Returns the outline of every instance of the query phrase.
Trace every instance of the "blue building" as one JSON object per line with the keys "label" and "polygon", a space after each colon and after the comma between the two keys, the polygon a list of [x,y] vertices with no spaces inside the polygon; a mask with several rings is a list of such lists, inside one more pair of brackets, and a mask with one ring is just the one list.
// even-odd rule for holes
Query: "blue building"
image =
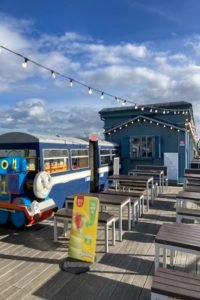
{"label": "blue building", "polygon": [[137,165],[166,165],[168,168],[168,174],[169,180],[177,182],[183,182],[184,178],[184,169],[188,167],[197,150],[196,144],[197,138],[193,113],[192,104],[188,102],[171,102],[167,103],[160,103],[141,106],[136,106],[108,108],[102,109],[99,113],[104,123],[105,139],[119,144],[120,148],[121,169],[121,173],[126,174]]}

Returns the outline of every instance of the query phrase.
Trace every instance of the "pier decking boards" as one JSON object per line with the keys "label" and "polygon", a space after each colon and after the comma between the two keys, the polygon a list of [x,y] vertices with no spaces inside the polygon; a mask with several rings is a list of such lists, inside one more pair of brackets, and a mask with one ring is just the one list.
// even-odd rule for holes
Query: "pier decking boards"
{"label": "pier decking boards", "polygon": [[[135,300],[150,299],[150,292],[152,280],[152,276],[154,273],[154,239],[162,223],[175,222],[176,218],[175,201],[171,196],[169,200],[165,197],[159,198],[154,202],[154,206],[150,208],[149,212],[145,213],[133,230],[123,232],[123,242],[117,241],[115,246],[110,246],[107,254],[104,253],[104,233],[103,228],[98,231],[97,248],[97,261],[91,266],[91,271],[85,274],[76,275],[59,270],[59,263],[61,259],[66,257],[68,248],[69,238],[59,237],[57,244],[53,240],[53,220],[48,220],[24,231],[16,230],[10,227],[0,227],[0,300],[10,299],[17,300],[25,299],[29,300],[34,299],[79,299],[83,300],[98,299],[130,299]],[[189,272],[200,275],[200,258],[196,260],[196,256],[183,253],[177,253],[175,260],[175,269]],[[174,194],[180,190],[179,188],[170,188],[169,193]],[[59,233],[62,233],[62,224],[59,228]]]}

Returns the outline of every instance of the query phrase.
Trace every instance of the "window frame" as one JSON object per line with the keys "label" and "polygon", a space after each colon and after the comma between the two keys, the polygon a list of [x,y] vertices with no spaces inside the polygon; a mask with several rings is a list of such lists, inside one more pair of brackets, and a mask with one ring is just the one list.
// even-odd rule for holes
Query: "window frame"
{"label": "window frame", "polygon": [[[136,160],[150,160],[155,158],[155,141],[156,143],[155,135],[143,135],[139,136],[131,136],[130,139],[130,158]],[[151,138],[152,148],[152,154],[151,156],[147,156],[147,150],[146,151],[146,156],[142,156],[142,147],[144,139],[145,139],[145,144],[147,145],[147,143],[148,138]],[[133,141],[137,139],[141,140],[140,141],[140,155],[138,157],[134,157],[133,154],[133,145],[134,147]],[[148,148],[147,147],[146,145],[146,149]]]}
{"label": "window frame", "polygon": [[[50,174],[54,174],[59,173],[68,172],[70,171],[70,167],[69,163],[70,161],[69,150],[65,148],[66,149],[62,148],[63,149],[57,148],[45,148],[43,149],[42,150],[43,166],[43,170],[49,172]],[[50,171],[45,169],[45,160],[57,160],[60,159],[64,159],[64,163],[66,164],[67,168],[68,169],[61,168],[56,169],[56,171]],[[44,153],[45,153],[46,150],[58,150],[56,151],[62,150],[63,152],[63,150],[67,152],[67,156],[57,156],[45,157]]]}
{"label": "window frame", "polygon": [[[89,149],[85,148],[78,148],[80,149],[75,148],[74,149],[70,149],[70,153],[71,169],[73,171],[75,171],[89,168]],[[86,158],[88,159],[88,163],[87,166],[83,167],[81,167],[73,168],[72,159],[75,158]],[[74,151],[79,151],[77,150],[82,150],[87,152],[87,155],[72,155],[73,150]]]}

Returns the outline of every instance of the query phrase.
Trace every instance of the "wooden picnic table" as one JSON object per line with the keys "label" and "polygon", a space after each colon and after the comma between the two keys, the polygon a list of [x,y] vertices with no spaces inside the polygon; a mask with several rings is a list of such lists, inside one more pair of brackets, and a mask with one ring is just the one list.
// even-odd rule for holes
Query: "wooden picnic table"
{"label": "wooden picnic table", "polygon": [[115,182],[115,185],[116,191],[120,182],[123,186],[123,181],[132,183],[143,182],[146,184],[147,198],[147,211],[149,208],[149,191],[151,191],[151,199],[153,203],[153,191],[154,185],[153,180],[153,176],[139,176],[125,175],[121,174],[123,175],[112,175],[108,177],[109,182],[111,180]]}
{"label": "wooden picnic table", "polygon": [[199,225],[187,224],[176,224],[178,223],[168,224],[164,223],[161,227],[155,239],[155,270],[156,272],[159,266],[160,254],[160,250],[163,249],[163,267],[166,268],[167,266],[167,250],[171,250],[171,265],[173,265],[173,259],[175,251],[187,252],[193,254],[200,255],[200,234]]}
{"label": "wooden picnic table", "polygon": [[164,190],[164,170],[160,170],[150,169],[151,168],[147,169],[143,169],[139,168],[141,169],[130,169],[128,173],[130,175],[139,175],[137,176],[146,175],[153,176],[153,177],[155,181],[158,177],[159,179],[159,192],[163,192]]}
{"label": "wooden picnic table", "polygon": [[[83,193],[84,196],[91,196],[96,197],[99,199],[100,203],[100,205],[109,205],[114,206],[119,208],[119,240],[122,241],[123,227],[122,229],[123,213],[122,215],[124,206],[128,206],[128,229],[130,232],[131,228],[131,200],[130,195],[126,196],[116,195],[109,195],[101,193]],[[66,197],[66,208],[67,206],[69,201],[73,202],[75,197],[76,196],[81,194],[79,193]]]}
{"label": "wooden picnic table", "polygon": [[176,210],[178,211],[180,207],[181,207],[187,202],[191,202],[200,203],[200,193],[196,192],[182,191],[180,192],[176,195]]}
{"label": "wooden picnic table", "polygon": [[144,212],[144,193],[140,192],[127,192],[111,190],[105,190],[100,193],[116,196],[115,195],[125,196],[129,196],[131,200],[132,212],[132,222],[134,228],[136,222],[138,221],[139,217],[141,217]]}

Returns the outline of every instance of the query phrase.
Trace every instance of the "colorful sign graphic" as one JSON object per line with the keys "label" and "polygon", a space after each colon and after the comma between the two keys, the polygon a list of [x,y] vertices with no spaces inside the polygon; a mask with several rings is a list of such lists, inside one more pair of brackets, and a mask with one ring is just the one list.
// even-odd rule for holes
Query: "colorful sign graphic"
{"label": "colorful sign graphic", "polygon": [[80,195],[75,197],[73,209],[72,225],[70,234],[69,253],[69,257],[77,259],[88,262],[94,262],[95,258],[96,245],[97,231],[98,222],[99,206],[99,200],[98,198]]}

